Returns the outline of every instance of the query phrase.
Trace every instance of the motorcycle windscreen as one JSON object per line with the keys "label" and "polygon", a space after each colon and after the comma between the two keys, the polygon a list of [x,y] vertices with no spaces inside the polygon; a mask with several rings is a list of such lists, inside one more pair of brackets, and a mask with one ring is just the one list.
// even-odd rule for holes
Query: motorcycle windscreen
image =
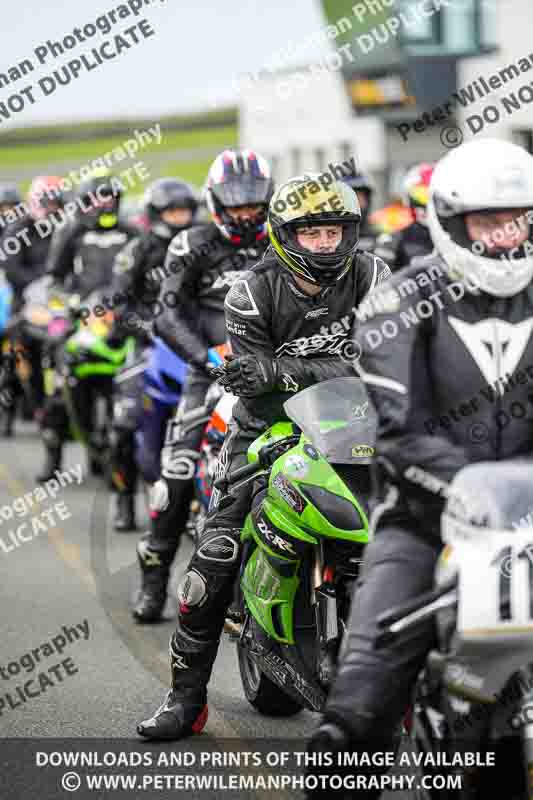
{"label": "motorcycle windscreen", "polygon": [[328,462],[341,464],[369,464],[375,452],[378,418],[362,379],[354,377],[343,377],[322,382],[301,391],[284,403],[284,409],[288,416],[312,442]]}

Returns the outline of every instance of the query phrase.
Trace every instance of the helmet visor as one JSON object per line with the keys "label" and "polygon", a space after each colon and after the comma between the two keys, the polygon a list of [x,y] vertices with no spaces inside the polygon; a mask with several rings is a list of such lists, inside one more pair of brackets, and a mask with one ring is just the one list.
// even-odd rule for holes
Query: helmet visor
{"label": "helmet visor", "polygon": [[251,175],[241,175],[213,185],[211,190],[218,203],[225,207],[237,207],[251,205],[268,204],[272,193],[272,181],[266,178],[258,177]]}
{"label": "helmet visor", "polygon": [[311,224],[305,225],[303,220],[281,226],[278,232],[280,245],[285,255],[289,257],[292,270],[302,278],[323,285],[330,285],[336,282],[348,269],[355,253],[359,236],[359,222],[338,218],[317,223],[316,216]]}
{"label": "helmet visor", "polygon": [[351,253],[357,244],[359,235],[359,224],[351,220],[347,221],[339,220],[319,222],[314,221],[307,225],[301,221],[283,226],[280,230],[280,239],[287,248],[306,257],[311,256],[316,263],[333,264],[338,260],[344,258]]}

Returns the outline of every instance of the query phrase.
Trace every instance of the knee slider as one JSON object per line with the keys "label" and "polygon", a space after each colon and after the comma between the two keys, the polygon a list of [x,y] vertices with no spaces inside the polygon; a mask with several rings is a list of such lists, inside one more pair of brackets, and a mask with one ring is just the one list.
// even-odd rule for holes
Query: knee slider
{"label": "knee slider", "polygon": [[47,446],[52,448],[57,447],[61,444],[61,438],[56,430],[52,428],[42,428],[42,437],[44,442]]}
{"label": "knee slider", "polygon": [[184,606],[188,609],[193,608],[198,608],[204,605],[208,597],[207,586],[206,579],[200,573],[193,569],[191,569],[183,576],[178,586],[177,595],[180,606]]}
{"label": "knee slider", "polygon": [[169,505],[169,490],[168,483],[163,479],[158,479],[151,487],[149,491],[149,506],[150,512],[154,512],[158,513],[166,510]]}

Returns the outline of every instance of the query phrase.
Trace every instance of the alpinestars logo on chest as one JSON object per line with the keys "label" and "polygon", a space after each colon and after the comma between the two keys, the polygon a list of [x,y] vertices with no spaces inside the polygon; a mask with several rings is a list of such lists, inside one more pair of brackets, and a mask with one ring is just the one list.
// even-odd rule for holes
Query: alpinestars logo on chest
{"label": "alpinestars logo on chest", "polygon": [[284,391],[289,392],[297,392],[299,388],[299,384],[292,378],[292,376],[284,372],[281,377],[283,381],[283,387]]}
{"label": "alpinestars logo on chest", "polygon": [[491,318],[474,323],[468,323],[462,320],[449,316],[449,323],[464,344],[488,383],[496,385],[497,380],[507,375],[512,375],[516,369],[527,347],[533,328],[533,318],[527,319],[519,323],[510,323],[500,319]]}

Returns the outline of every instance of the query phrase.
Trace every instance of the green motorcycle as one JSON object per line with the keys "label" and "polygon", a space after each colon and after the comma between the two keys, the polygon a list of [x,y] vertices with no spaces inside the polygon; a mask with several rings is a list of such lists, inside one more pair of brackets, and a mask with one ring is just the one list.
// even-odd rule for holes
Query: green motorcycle
{"label": "green motorcycle", "polygon": [[[242,628],[238,631],[237,647],[241,678],[246,698],[259,712],[272,716],[290,716],[305,707],[316,712],[322,710],[334,672],[348,618],[352,589],[359,573],[363,550],[370,538],[367,515],[361,503],[329,463],[359,465],[366,469],[374,452],[377,418],[362,381],[357,378],[332,379],[301,391],[283,405],[290,422],[279,422],[268,429],[248,447],[248,464],[215,482],[215,489],[225,492],[219,506],[228,506],[244,484],[254,480],[253,501],[242,532],[243,552],[239,579]],[[229,624],[237,639],[237,628]]]}
{"label": "green motorcycle", "polygon": [[[71,432],[75,440],[81,442],[87,449],[90,470],[92,474],[104,474],[109,460],[110,434],[112,414],[113,378],[134,357],[135,341],[130,336],[125,342],[118,345],[111,344],[114,314],[99,305],[100,296],[97,291],[87,301],[88,307],[106,312],[97,316],[93,311],[89,317],[77,323],[77,329],[65,342],[64,373],[61,388],[69,416]],[[82,408],[76,401],[77,393],[73,390],[81,384],[91,402],[84,402]]]}

